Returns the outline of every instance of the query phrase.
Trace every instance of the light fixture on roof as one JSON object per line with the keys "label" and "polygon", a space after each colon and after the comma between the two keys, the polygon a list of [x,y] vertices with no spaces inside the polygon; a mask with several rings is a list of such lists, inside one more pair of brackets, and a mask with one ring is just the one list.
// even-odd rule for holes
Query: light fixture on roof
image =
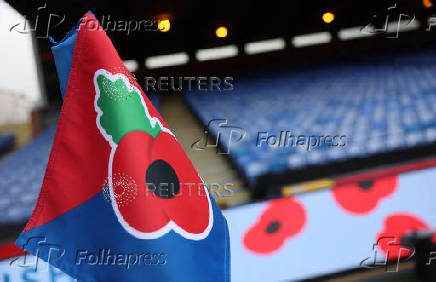
{"label": "light fixture on roof", "polygon": [[285,40],[282,38],[277,38],[275,39],[263,40],[261,41],[246,43],[244,47],[245,52],[250,55],[255,54],[280,50],[284,49],[286,45]]}
{"label": "light fixture on roof", "polygon": [[322,17],[323,22],[329,24],[334,21],[335,17],[335,15],[331,12],[327,12],[323,14]]}
{"label": "light fixture on roof", "polygon": [[136,72],[138,68],[138,62],[135,60],[123,60],[123,62],[125,66],[129,71],[130,72]]}
{"label": "light fixture on roof", "polygon": [[432,8],[434,4],[433,4],[431,0],[422,0],[422,3],[425,8]]}
{"label": "light fixture on roof", "polygon": [[329,43],[330,42],[332,37],[330,33],[328,32],[317,32],[319,33],[315,33],[300,35],[296,36],[292,38],[292,43],[296,48],[309,46],[314,45]]}
{"label": "light fixture on roof", "polygon": [[366,37],[370,37],[375,35],[374,27],[370,26],[365,26],[367,27],[351,27],[342,29],[338,31],[338,37],[339,39],[344,41],[349,40]]}
{"label": "light fixture on roof", "polygon": [[146,58],[145,63],[146,67],[149,69],[159,68],[164,67],[181,65],[185,64],[189,61],[189,57],[187,53],[183,52],[179,52],[181,53],[177,53],[166,55],[164,55],[154,56]]}
{"label": "light fixture on roof", "polygon": [[170,20],[168,19],[160,19],[158,22],[158,28],[160,32],[168,32],[170,30],[171,26]]}
{"label": "light fixture on roof", "polygon": [[215,32],[216,36],[220,38],[224,38],[227,37],[228,33],[228,31],[227,27],[223,26],[221,26],[217,28]]}
{"label": "light fixture on roof", "polygon": [[229,46],[224,46],[212,48],[204,49],[199,49],[196,53],[196,57],[198,61],[202,61],[213,60],[222,59],[235,56],[238,54],[238,49],[236,45],[227,45]]}

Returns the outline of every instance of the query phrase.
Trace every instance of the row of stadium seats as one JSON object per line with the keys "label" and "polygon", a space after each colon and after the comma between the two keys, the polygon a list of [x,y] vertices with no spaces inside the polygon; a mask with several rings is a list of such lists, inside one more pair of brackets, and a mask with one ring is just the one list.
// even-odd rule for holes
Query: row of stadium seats
{"label": "row of stadium seats", "polygon": [[[354,158],[363,158],[377,154],[433,143],[436,141],[436,53],[432,51],[424,54],[412,54],[380,57],[366,64],[336,64],[319,68],[300,71],[286,71],[234,79],[234,90],[226,92],[212,92],[190,91],[185,93],[186,99],[203,124],[207,125],[212,119],[226,119],[228,128],[221,126],[217,123],[210,123],[209,131],[215,135],[220,135],[219,142],[229,152],[232,159],[251,185],[255,185],[258,177],[268,173],[276,173],[303,168],[315,164],[324,164]],[[306,139],[305,144],[296,145],[296,141],[287,146],[274,144],[274,136],[268,146],[265,139],[272,134],[280,138],[280,131],[290,131],[296,138],[302,134]],[[309,136],[344,136],[340,146],[333,146],[328,142],[321,142],[308,150],[307,145]],[[237,136],[230,136],[230,129],[242,128],[246,135],[239,142]]]}

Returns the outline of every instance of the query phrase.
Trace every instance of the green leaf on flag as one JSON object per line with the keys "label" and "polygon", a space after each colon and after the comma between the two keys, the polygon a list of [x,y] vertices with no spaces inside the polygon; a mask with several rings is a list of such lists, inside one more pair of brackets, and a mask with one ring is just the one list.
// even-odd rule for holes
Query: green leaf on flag
{"label": "green leaf on flag", "polygon": [[118,79],[113,82],[102,74],[97,76],[97,86],[100,91],[100,95],[97,101],[97,105],[103,113],[100,118],[100,124],[105,130],[107,134],[111,135],[114,143],[118,143],[124,136],[133,131],[143,131],[149,134],[155,138],[163,130],[157,122],[153,128],[145,112],[145,108],[141,101],[140,94],[135,90],[130,91],[125,83],[122,79]]}

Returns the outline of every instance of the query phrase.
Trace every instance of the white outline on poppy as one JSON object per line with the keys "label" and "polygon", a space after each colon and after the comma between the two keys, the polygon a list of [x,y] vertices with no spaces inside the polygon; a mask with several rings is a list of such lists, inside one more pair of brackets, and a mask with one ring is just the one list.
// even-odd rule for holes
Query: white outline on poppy
{"label": "white outline on poppy", "polygon": [[124,74],[120,73],[113,74],[108,71],[103,69],[100,69],[95,72],[93,81],[95,89],[95,95],[94,106],[97,113],[96,123],[100,132],[109,143],[111,147],[108,169],[108,181],[110,190],[111,204],[119,222],[126,231],[137,238],[142,239],[156,239],[166,234],[170,231],[173,230],[180,235],[188,239],[195,240],[202,240],[208,236],[213,226],[213,212],[209,193],[207,188],[206,190],[209,208],[209,220],[208,225],[202,233],[189,233],[179,226],[170,218],[169,221],[166,225],[155,231],[151,232],[143,232],[137,230],[126,222],[119,210],[114,195],[112,180],[112,165],[115,152],[117,148],[117,144],[113,142],[112,138],[100,124],[100,119],[103,113],[97,104],[97,102],[100,96],[100,90],[98,86],[97,79],[98,75],[102,75],[113,82],[121,78],[128,88],[129,92],[135,91],[139,96],[147,117],[153,129],[157,122],[164,133],[165,132],[173,136],[177,140],[172,132],[168,128],[164,127],[158,118],[150,115],[147,107],[140,90],[130,83],[128,79]]}

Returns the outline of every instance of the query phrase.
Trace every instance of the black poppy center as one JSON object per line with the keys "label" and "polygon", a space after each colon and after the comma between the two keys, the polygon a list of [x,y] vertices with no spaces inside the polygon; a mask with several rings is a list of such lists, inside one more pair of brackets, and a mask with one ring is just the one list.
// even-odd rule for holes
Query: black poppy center
{"label": "black poppy center", "polygon": [[274,222],[269,223],[266,229],[266,231],[268,234],[272,234],[277,232],[280,229],[281,223],[277,221],[272,221]]}
{"label": "black poppy center", "polygon": [[370,189],[373,185],[374,184],[374,180],[365,180],[367,181],[362,181],[358,182],[358,185],[361,189],[366,190]]}
{"label": "black poppy center", "polygon": [[175,197],[179,192],[180,188],[180,184],[177,176],[174,170],[171,165],[166,162],[162,160],[157,160],[150,164],[146,171],[146,179],[147,187],[156,195],[161,198],[165,199],[169,199]]}

